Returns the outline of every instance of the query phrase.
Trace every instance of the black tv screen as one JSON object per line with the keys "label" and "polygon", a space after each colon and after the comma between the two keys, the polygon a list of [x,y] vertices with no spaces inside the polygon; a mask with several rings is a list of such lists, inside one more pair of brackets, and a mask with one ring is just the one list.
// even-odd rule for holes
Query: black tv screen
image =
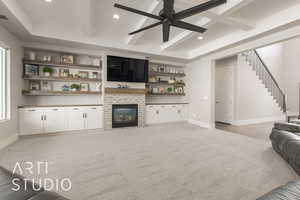
{"label": "black tv screen", "polygon": [[136,59],[120,57],[112,56],[107,56],[107,81],[124,82],[148,82],[148,74],[149,62],[148,60]]}

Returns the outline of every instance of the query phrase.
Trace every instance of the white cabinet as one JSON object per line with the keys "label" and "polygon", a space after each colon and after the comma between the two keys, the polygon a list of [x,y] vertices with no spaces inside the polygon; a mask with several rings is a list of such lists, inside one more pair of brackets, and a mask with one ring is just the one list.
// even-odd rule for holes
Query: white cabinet
{"label": "white cabinet", "polygon": [[45,133],[60,132],[73,130],[94,129],[103,128],[103,110],[102,106],[96,106],[92,107],[86,106],[82,106],[80,107],[67,107],[29,108],[19,109],[19,127],[21,135],[28,135]]}
{"label": "white cabinet", "polygon": [[67,131],[68,129],[67,117],[67,113],[64,110],[64,108],[53,108],[49,109],[45,109],[44,112],[44,117],[43,121],[44,127],[44,132],[49,133],[54,132],[58,132]]}
{"label": "white cabinet", "polygon": [[146,108],[146,124],[165,123],[172,122],[176,122],[183,121],[187,119],[187,104],[169,104],[165,105],[147,105]]}
{"label": "white cabinet", "polygon": [[69,130],[81,130],[85,129],[85,109],[81,107],[71,107],[66,109],[68,116],[68,124]]}
{"label": "white cabinet", "polygon": [[86,129],[95,129],[102,128],[103,126],[103,108],[101,107],[91,107],[86,109],[85,118],[86,118],[85,121],[86,124],[85,125]]}
{"label": "white cabinet", "polygon": [[43,132],[43,113],[41,110],[35,109],[21,109],[19,113],[19,127],[21,131],[19,132],[23,135],[34,134],[38,134]]}

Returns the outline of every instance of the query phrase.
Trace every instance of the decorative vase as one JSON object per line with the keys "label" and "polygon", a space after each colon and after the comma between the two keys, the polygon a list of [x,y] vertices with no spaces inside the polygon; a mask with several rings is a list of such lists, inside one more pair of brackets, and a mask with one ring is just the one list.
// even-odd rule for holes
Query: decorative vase
{"label": "decorative vase", "polygon": [[78,90],[76,88],[72,88],[72,91],[75,92]]}
{"label": "decorative vase", "polygon": [[45,71],[44,76],[49,77],[51,75],[50,72],[46,72]]}

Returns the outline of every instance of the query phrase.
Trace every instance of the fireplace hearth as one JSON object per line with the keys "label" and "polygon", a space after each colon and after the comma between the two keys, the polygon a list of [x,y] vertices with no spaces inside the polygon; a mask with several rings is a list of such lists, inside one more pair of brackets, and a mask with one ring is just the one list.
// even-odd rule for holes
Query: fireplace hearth
{"label": "fireplace hearth", "polygon": [[112,107],[112,128],[127,127],[138,126],[138,105],[136,104],[113,104]]}

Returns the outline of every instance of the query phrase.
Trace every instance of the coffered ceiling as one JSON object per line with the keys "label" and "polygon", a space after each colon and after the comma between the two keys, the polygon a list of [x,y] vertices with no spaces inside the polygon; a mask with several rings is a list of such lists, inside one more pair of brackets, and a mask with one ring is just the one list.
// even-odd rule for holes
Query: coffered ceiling
{"label": "coffered ceiling", "polygon": [[[129,36],[128,33],[145,26],[156,21],[138,15],[114,8],[112,4],[117,3],[141,10],[156,14],[162,9],[162,0],[52,0],[51,4],[44,0],[0,0],[0,14],[8,15],[9,21],[0,20],[0,24],[7,27],[21,37],[24,41],[37,41],[42,38],[57,39],[71,42],[75,42],[107,48],[119,49],[129,51],[143,52],[148,54],[175,57],[183,59],[191,59],[248,39],[254,38],[264,33],[273,31],[287,24],[299,21],[300,0],[228,0],[226,4],[205,12],[186,19],[185,21],[206,27],[208,31],[202,35],[188,31],[173,27],[171,29],[170,41],[166,43],[162,43],[162,31],[160,26],[133,36]],[[200,4],[209,0],[175,0],[175,10],[179,11]],[[114,14],[118,14],[121,18],[117,19],[112,18]],[[199,36],[204,38],[199,40]]]}

